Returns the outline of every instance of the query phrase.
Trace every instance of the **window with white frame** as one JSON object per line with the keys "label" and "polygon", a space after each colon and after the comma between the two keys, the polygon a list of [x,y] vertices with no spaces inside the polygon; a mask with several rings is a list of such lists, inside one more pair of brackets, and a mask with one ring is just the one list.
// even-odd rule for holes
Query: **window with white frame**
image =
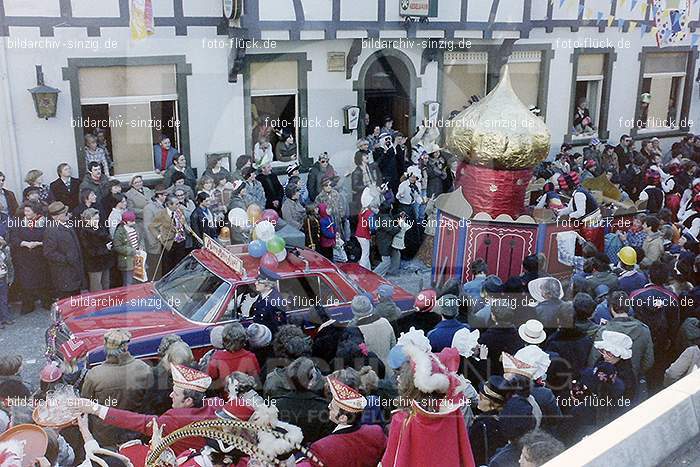
{"label": "window with white frame", "polygon": [[442,102],[442,107],[447,115],[454,111],[461,111],[470,104],[473,95],[482,98],[486,95],[488,56],[488,52],[476,52],[456,51],[454,52],[445,52],[444,57]]}
{"label": "window with white frame", "polygon": [[580,54],[578,58],[577,70],[574,93],[574,109],[571,118],[571,132],[573,137],[590,137],[598,133],[599,128],[602,100],[606,54]]}
{"label": "window with white frame", "polygon": [[292,143],[296,148],[298,144],[299,124],[304,122],[299,121],[298,64],[295,60],[275,60],[273,61],[254,61],[250,63],[251,115],[253,152],[257,155],[263,154],[267,151],[259,148],[269,146],[273,166],[281,166],[294,162],[288,158],[293,154],[298,161],[298,154],[288,146],[283,146],[290,135],[293,139]]}
{"label": "window with white frame", "polygon": [[685,99],[684,92],[687,65],[688,53],[648,53],[645,57],[641,91],[638,97],[640,110],[636,126],[642,131],[648,130],[658,131],[678,129],[682,104]]}
{"label": "window with white frame", "polygon": [[508,60],[512,86],[517,95],[524,104],[529,107],[539,107],[539,96],[540,74],[542,59],[542,52],[538,50],[534,51],[514,51],[510,56]]}
{"label": "window with white frame", "polygon": [[79,68],[80,99],[82,119],[80,123],[84,134],[94,133],[97,128],[104,130],[105,140],[102,144],[113,164],[113,176],[152,172],[154,168],[154,145],[159,143],[161,135],[167,136],[174,148],[178,149],[180,142],[180,126],[175,64],[168,65],[149,65],[90,67]]}

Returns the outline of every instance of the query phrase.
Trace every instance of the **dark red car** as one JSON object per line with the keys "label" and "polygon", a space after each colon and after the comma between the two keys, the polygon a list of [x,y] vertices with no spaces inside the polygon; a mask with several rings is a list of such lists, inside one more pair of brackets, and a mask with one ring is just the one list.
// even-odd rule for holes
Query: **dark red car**
{"label": "dark red car", "polygon": [[[109,329],[125,329],[131,331],[132,339],[129,347],[131,354],[140,359],[156,360],[159,343],[164,335],[177,333],[192,349],[197,359],[211,348],[210,329],[218,325],[240,320],[245,326],[252,321],[249,315],[252,300],[248,294],[253,291],[260,261],[250,256],[245,245],[224,246],[210,243],[207,248],[195,250],[174,269],[158,281],[76,296],[57,302],[52,309],[53,324],[46,333],[47,355],[51,358],[64,359],[60,349],[63,344],[70,346],[85,345],[88,351],[87,363],[91,366],[104,362],[103,335]],[[277,271],[281,278],[277,284],[282,297],[287,299],[287,314],[290,322],[302,324],[307,314],[315,304],[323,305],[331,318],[341,321],[349,321],[352,317],[350,303],[353,297],[365,291],[369,292],[376,298],[376,289],[381,284],[391,284],[387,280],[353,263],[335,264],[312,250],[289,247],[287,259],[281,262]],[[394,284],[394,299],[401,310],[410,310],[414,305],[414,296]]]}

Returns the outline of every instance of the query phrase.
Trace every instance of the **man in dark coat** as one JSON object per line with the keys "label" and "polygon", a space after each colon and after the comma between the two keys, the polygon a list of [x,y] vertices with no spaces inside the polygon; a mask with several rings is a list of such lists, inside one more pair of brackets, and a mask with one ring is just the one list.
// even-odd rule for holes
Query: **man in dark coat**
{"label": "man in dark coat", "polygon": [[255,284],[255,288],[259,295],[253,305],[252,310],[253,322],[267,326],[274,336],[279,326],[287,323],[287,318],[285,310],[285,301],[279,293],[276,287],[276,283],[282,278],[279,275],[261,266]]}
{"label": "man in dark coat", "polygon": [[44,255],[48,261],[54,288],[58,298],[66,298],[70,296],[79,294],[82,289],[86,288],[82,254],[78,237],[73,227],[69,225],[67,214],[69,208],[59,201],[49,204],[48,212],[53,222],[45,230],[43,240],[43,249]]}
{"label": "man in dark coat", "polygon": [[0,171],[0,212],[5,212],[8,216],[13,217],[16,213],[19,206],[15,195],[12,191],[6,189],[4,186],[6,178],[4,174]]}
{"label": "man in dark coat", "polygon": [[663,286],[668,282],[669,274],[664,263],[657,261],[650,266],[649,273],[650,283],[643,288],[633,292],[630,296],[631,302],[635,312],[635,317],[649,327],[654,348],[654,365],[647,375],[650,389],[655,390],[662,388],[664,370],[669,366],[673,359],[674,341],[680,327],[680,304],[678,295]]}
{"label": "man in dark coat", "polygon": [[558,395],[562,397],[567,397],[570,388],[570,384],[587,365],[587,361],[593,345],[593,338],[590,333],[598,329],[590,320],[595,308],[595,302],[591,296],[586,293],[578,293],[574,298],[573,305],[575,316],[574,327],[561,329],[552,334],[543,346],[544,350],[551,355],[558,355],[552,359],[548,372],[547,382],[549,387]]}
{"label": "man in dark coat", "polygon": [[390,134],[383,134],[380,135],[380,144],[375,147],[373,154],[378,167],[384,179],[388,181],[389,186],[393,193],[397,193],[400,180],[399,165],[397,161],[396,153],[392,143],[392,138]]}
{"label": "man in dark coat", "polygon": [[279,412],[279,420],[295,425],[301,428],[304,435],[304,444],[312,443],[331,433],[334,428],[329,420],[328,402],[320,395],[312,390],[322,376],[320,372],[315,366],[312,360],[306,357],[300,357],[293,362],[283,371],[294,389],[287,391],[271,400]]}
{"label": "man in dark coat", "polygon": [[80,181],[79,179],[72,177],[72,171],[70,165],[66,163],[60,163],[57,169],[58,178],[50,183],[50,190],[53,195],[55,200],[63,202],[71,211],[77,207],[79,203]]}
{"label": "man in dark coat", "polygon": [[261,168],[260,172],[257,176],[258,181],[262,184],[265,193],[266,201],[265,209],[273,209],[281,213],[281,208],[284,197],[284,189],[276,175],[272,171],[272,166],[268,164]]}
{"label": "man in dark coat", "polygon": [[392,248],[391,246],[395,235],[401,231],[401,229],[398,224],[398,220],[391,215],[389,206],[382,204],[379,209],[379,213],[376,219],[376,241],[381,259],[381,263],[372,271],[379,275],[383,275],[389,270],[391,263]]}
{"label": "man in dark coat", "polygon": [[460,300],[457,296],[450,294],[446,294],[438,299],[436,312],[442,316],[442,320],[427,335],[433,352],[438,353],[445,348],[452,346],[452,341],[456,332],[462,329],[470,329],[467,325],[461,322],[456,319],[459,314],[459,308]]}
{"label": "man in dark coat", "polygon": [[46,273],[47,262],[41,249],[47,220],[42,216],[42,207],[37,203],[29,203],[24,209],[25,213],[24,217],[18,217],[11,230],[9,235],[16,280],[21,292],[22,305],[21,313],[28,313],[34,310],[37,299],[41,299],[44,307],[50,310],[51,302],[51,287],[49,283],[36,279]]}

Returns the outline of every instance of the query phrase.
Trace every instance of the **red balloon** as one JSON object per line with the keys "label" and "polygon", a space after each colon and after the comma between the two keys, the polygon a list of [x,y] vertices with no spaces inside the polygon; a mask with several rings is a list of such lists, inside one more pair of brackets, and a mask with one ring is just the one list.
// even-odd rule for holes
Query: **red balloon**
{"label": "red balloon", "polygon": [[276,271],[280,262],[277,259],[274,254],[267,252],[260,260],[260,266],[268,269],[272,271]]}
{"label": "red balloon", "polygon": [[270,221],[273,225],[276,224],[279,219],[279,216],[277,212],[273,209],[267,209],[263,211],[263,212],[260,219],[262,220],[266,220]]}

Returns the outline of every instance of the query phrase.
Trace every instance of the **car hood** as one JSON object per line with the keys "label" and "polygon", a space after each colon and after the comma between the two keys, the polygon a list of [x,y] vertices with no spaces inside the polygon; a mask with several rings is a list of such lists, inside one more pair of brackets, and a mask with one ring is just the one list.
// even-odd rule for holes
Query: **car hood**
{"label": "car hood", "polygon": [[189,322],[182,317],[157,294],[152,283],[148,283],[100,292],[84,294],[68,298],[58,303],[58,310],[62,319],[75,338],[84,340],[96,345],[101,345],[104,333],[111,329],[121,329],[130,331],[133,340],[142,336],[159,334],[189,326]]}

